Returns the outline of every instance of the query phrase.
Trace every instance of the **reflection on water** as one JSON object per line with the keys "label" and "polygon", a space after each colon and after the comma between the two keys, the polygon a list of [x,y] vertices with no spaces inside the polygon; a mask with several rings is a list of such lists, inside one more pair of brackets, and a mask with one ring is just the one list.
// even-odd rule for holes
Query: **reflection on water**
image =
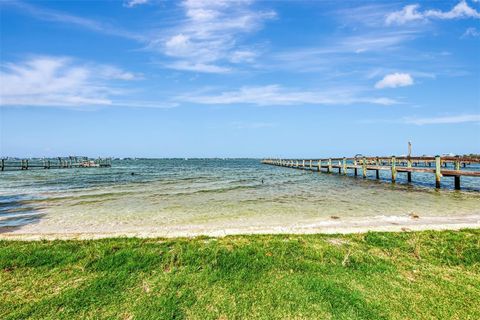
{"label": "reflection on water", "polygon": [[421,215],[449,215],[476,214],[480,212],[480,179],[462,178],[462,191],[453,191],[453,178],[442,178],[443,190],[434,189],[434,175],[413,173],[413,184],[406,184],[406,174],[398,173],[398,184],[392,185],[389,181],[389,172],[382,173],[380,180],[375,180],[372,171],[366,179],[262,165],[258,160],[248,159],[226,160],[173,160],[133,160],[113,161],[113,168],[102,168],[0,172],[0,231],[34,224],[51,231],[113,229],[195,224],[228,221],[237,225],[301,223],[319,217],[339,216],[344,217],[364,217],[405,215],[412,212]]}

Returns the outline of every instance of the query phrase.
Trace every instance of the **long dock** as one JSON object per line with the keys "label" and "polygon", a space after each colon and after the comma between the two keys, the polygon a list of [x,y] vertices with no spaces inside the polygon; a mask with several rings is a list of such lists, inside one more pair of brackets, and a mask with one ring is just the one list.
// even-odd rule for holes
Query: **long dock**
{"label": "long dock", "polygon": [[30,159],[2,158],[0,161],[0,171],[24,170],[45,169],[67,169],[78,168],[111,167],[111,158],[103,158],[91,159],[87,157],[59,157],[55,158]]}
{"label": "long dock", "polygon": [[456,156],[426,156],[418,157],[400,156],[400,157],[393,156],[389,157],[366,157],[314,159],[263,159],[262,163],[270,165],[321,172],[332,173],[337,170],[339,174],[347,175],[349,170],[353,171],[355,177],[360,171],[364,179],[367,178],[367,171],[375,171],[376,180],[380,178],[380,171],[387,171],[391,173],[391,182],[395,184],[397,177],[397,173],[407,173],[407,182],[412,182],[412,173],[430,173],[434,174],[436,187],[440,189],[442,177],[454,177],[454,183],[455,189],[460,190],[460,179],[462,176],[469,177],[480,177],[480,171],[466,170],[467,166],[476,165],[480,164],[480,157]]}

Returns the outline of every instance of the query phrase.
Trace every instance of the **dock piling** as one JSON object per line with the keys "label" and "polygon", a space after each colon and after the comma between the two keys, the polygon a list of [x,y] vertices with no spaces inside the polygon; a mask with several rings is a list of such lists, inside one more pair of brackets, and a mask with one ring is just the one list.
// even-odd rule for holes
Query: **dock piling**
{"label": "dock piling", "polygon": [[442,178],[441,169],[441,157],[437,155],[435,158],[435,180],[436,188],[440,188],[441,184],[441,176]]}
{"label": "dock piling", "polygon": [[396,160],[395,156],[392,156],[391,161],[391,177],[392,183],[395,183],[396,181],[397,170],[396,169]]}
{"label": "dock piling", "polygon": [[[411,171],[408,171],[407,174],[407,181],[410,182],[412,181],[412,175]],[[410,156],[408,156],[407,163],[407,168],[412,168],[412,162],[410,158]]]}
{"label": "dock piling", "polygon": [[362,162],[362,174],[363,178],[366,178],[367,176],[367,170],[366,159],[367,158],[363,157]]}
{"label": "dock piling", "polygon": [[[457,175],[455,176],[454,177],[454,187],[456,190],[460,190],[460,177],[461,176]],[[455,170],[458,171],[460,170],[460,162],[457,157],[454,164]]]}

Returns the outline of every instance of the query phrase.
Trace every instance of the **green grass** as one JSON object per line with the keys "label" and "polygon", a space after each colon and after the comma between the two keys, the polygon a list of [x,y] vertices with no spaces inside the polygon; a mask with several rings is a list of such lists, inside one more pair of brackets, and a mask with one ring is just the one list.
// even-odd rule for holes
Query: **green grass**
{"label": "green grass", "polygon": [[38,242],[0,241],[0,319],[274,319],[480,319],[480,229],[442,232],[372,233],[349,235],[290,235],[232,236],[224,238],[164,239],[112,239],[85,241],[52,241]]}

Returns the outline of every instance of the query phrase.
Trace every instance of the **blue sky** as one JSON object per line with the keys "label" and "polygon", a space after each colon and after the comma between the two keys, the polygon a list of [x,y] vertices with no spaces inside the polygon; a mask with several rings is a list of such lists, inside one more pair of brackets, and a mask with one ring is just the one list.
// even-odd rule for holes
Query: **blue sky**
{"label": "blue sky", "polygon": [[0,156],[44,156],[73,155],[135,157],[307,157],[406,154],[407,141],[412,140],[414,154],[480,153],[480,0],[432,1],[186,1],[135,0],[126,1],[12,1],[1,1],[0,78]]}

